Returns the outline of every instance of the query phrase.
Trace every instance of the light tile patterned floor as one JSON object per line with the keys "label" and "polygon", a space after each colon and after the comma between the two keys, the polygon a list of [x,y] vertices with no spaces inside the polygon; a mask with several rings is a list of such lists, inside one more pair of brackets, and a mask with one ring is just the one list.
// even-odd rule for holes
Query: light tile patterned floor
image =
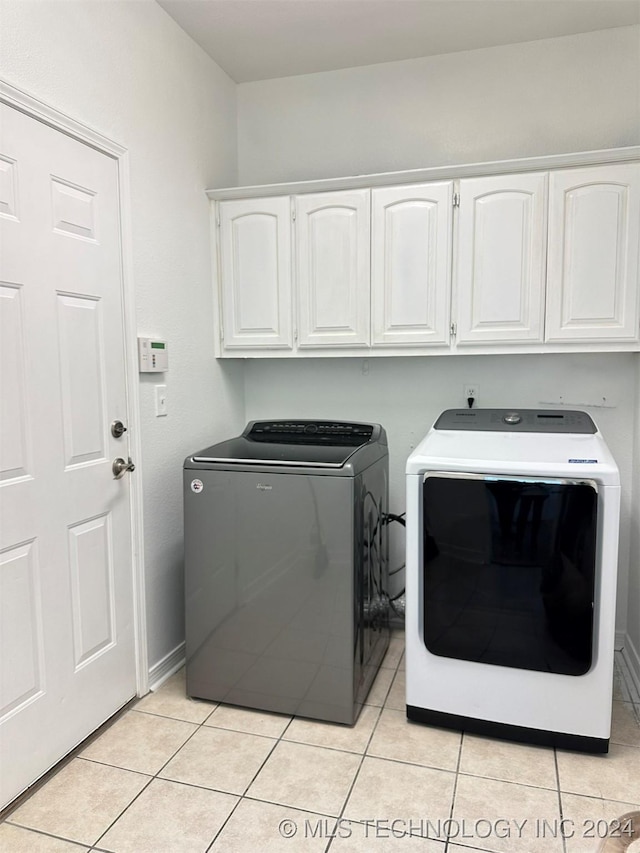
{"label": "light tile patterned floor", "polygon": [[[469,853],[475,849],[495,853],[595,853],[605,823],[640,807],[640,700],[621,662],[617,662],[611,750],[608,756],[591,756],[482,738],[407,722],[404,711],[403,633],[397,632],[358,721],[353,728],[186,699],[183,672],[172,677],[156,692],[141,699],[0,823],[0,849],[5,853],[76,853],[89,850],[116,853],[316,853],[386,853],[391,850],[424,853]],[[566,838],[558,831],[563,820]]]}

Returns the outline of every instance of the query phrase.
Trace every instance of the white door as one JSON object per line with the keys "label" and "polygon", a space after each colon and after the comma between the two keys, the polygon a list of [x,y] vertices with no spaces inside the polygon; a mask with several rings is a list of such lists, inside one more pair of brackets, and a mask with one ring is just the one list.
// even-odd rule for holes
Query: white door
{"label": "white door", "polygon": [[349,346],[368,346],[370,321],[370,190],[357,190],[296,196],[296,250],[299,324],[298,347]]}
{"label": "white door", "polygon": [[227,350],[249,348],[292,349],[291,266],[291,213],[289,196],[273,198],[228,201],[219,203],[220,294],[223,335],[223,348]]}
{"label": "white door", "polygon": [[458,261],[456,294],[457,344],[543,341],[544,298],[546,245],[546,172],[461,180],[457,257]]}
{"label": "white door", "polygon": [[111,435],[110,422],[126,418],[123,319],[117,161],[9,107],[0,104],[0,333],[1,337],[0,566],[0,806],[10,801],[136,694],[129,475],[114,480],[111,461],[116,457],[128,458],[127,432],[119,440]]}
{"label": "white door", "polygon": [[449,340],[450,288],[453,204],[453,181],[428,184],[372,189],[372,341],[374,345],[405,345],[446,344]]}
{"label": "white door", "polygon": [[638,339],[640,286],[638,280],[638,260],[640,237],[640,164],[616,164],[551,172],[550,180],[547,341],[593,340],[597,341]]}

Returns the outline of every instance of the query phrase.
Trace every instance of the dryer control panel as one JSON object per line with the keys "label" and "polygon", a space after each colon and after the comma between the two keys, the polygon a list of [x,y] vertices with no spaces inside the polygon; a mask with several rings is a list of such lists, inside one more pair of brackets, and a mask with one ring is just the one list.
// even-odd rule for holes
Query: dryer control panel
{"label": "dryer control panel", "polygon": [[436,430],[457,430],[519,432],[593,434],[598,431],[591,417],[585,412],[574,410],[495,409],[453,409],[444,411],[433,426]]}

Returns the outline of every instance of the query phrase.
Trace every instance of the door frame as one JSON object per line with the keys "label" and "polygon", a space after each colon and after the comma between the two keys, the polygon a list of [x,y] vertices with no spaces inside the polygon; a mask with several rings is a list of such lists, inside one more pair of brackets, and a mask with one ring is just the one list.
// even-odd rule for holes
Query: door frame
{"label": "door frame", "polygon": [[136,683],[137,696],[144,696],[149,690],[149,676],[146,621],[144,563],[142,472],[142,458],[140,432],[139,384],[137,366],[137,331],[133,269],[129,163],[129,154],[126,148],[91,128],[8,83],[0,78],[0,102],[5,104],[95,149],[116,161],[120,226],[120,283],[123,302],[123,324],[125,347],[125,379],[126,413],[129,430],[130,452],[136,464],[137,475],[130,478],[131,559],[133,588]]}

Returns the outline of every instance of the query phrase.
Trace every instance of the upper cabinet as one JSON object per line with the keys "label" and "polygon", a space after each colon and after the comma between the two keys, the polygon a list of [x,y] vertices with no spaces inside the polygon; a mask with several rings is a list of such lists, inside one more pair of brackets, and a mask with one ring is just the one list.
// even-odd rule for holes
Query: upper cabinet
{"label": "upper cabinet", "polygon": [[370,337],[369,296],[370,261],[370,190],[355,190],[346,192],[322,193],[297,196],[295,200],[295,238],[298,305],[298,347],[305,348],[336,346],[368,346]]}
{"label": "upper cabinet", "polygon": [[224,348],[229,350],[259,348],[292,349],[290,200],[286,197],[220,202],[218,214],[219,235],[220,305]]}
{"label": "upper cabinet", "polygon": [[638,264],[640,225],[640,164],[620,164],[588,168],[569,169],[551,174],[550,179],[547,314],[547,340],[567,342],[579,340],[608,341],[638,339]]}
{"label": "upper cabinet", "polygon": [[291,186],[289,195],[217,201],[218,307],[222,356],[270,356],[519,352],[639,349],[640,161],[632,161],[576,167],[558,157],[518,164],[519,172],[481,175],[481,166],[465,167],[459,179],[381,185],[385,176],[377,176],[374,187],[311,191],[333,181]]}
{"label": "upper cabinet", "polygon": [[372,190],[371,279],[372,345],[391,346],[445,344],[449,342],[450,307],[450,277],[453,209],[453,181],[382,188]]}
{"label": "upper cabinet", "polygon": [[461,345],[479,343],[543,341],[544,332],[544,295],[545,283],[547,174],[530,173],[462,180],[460,184],[460,202],[457,250],[457,287],[456,291],[457,343]]}

